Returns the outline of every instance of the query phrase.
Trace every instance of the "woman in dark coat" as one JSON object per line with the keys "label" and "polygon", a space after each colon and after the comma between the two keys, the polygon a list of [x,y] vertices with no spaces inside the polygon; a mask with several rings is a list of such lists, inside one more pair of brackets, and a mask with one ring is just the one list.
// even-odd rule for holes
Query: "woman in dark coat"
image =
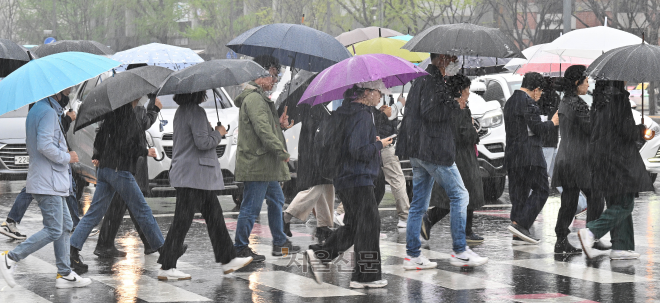
{"label": "woman in dark coat", "polygon": [[572,65],[566,71],[563,83],[564,89],[564,96],[558,110],[560,122],[561,141],[555,162],[554,173],[552,177],[552,187],[562,187],[561,204],[557,219],[555,230],[557,237],[557,241],[554,249],[555,253],[581,253],[581,250],[572,246],[566,238],[570,232],[569,227],[573,220],[577,208],[580,191],[584,192],[588,201],[598,199],[591,189],[588,146],[591,130],[588,104],[579,96],[586,94],[589,86],[588,79],[584,74],[586,67],[582,65]]}
{"label": "woman in dark coat", "polygon": [[[457,75],[448,78],[447,82],[450,87],[455,98],[457,98],[461,107],[459,114],[454,116],[453,126],[455,135],[456,157],[455,162],[459,171],[464,184],[469,194],[469,202],[467,210],[466,231],[466,242],[473,244],[483,242],[483,238],[473,232],[472,228],[473,222],[473,211],[480,208],[484,205],[483,183],[479,172],[480,168],[478,163],[475,145],[479,143],[479,136],[473,124],[470,108],[467,105],[467,99],[469,95],[470,79],[463,75]],[[426,235],[430,235],[429,231],[433,225],[450,213],[450,200],[445,191],[436,181],[432,192],[430,203],[434,208],[428,210],[423,219],[423,229],[427,230]],[[421,232],[423,237],[425,232]]]}
{"label": "woman in dark coat", "polygon": [[623,81],[597,81],[595,89],[591,115],[590,159],[592,182],[592,190],[596,191],[605,196],[607,208],[598,219],[587,223],[587,228],[579,230],[578,234],[585,253],[588,258],[592,258],[594,241],[610,231],[612,241],[611,259],[639,259],[639,254],[634,252],[634,237],[633,222],[631,214],[633,210],[635,193],[654,190],[650,177],[638,151],[637,143],[643,142],[644,124],[636,125],[629,104],[629,93],[625,90]]}

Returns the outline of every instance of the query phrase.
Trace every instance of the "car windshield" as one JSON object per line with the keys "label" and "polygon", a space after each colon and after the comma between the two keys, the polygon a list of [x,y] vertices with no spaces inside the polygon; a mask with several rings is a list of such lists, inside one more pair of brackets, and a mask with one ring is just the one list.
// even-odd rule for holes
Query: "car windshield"
{"label": "car windshield", "polygon": [[508,83],[510,90],[510,92],[514,92],[516,90],[520,89],[522,82],[520,81],[516,81],[514,82],[510,82]]}
{"label": "car windshield", "polygon": [[[232,105],[222,91],[218,89],[215,92],[221,95],[214,94],[214,91],[215,90],[207,90],[206,92],[207,100],[199,105],[202,107],[207,108],[215,108],[216,106],[215,100],[217,103],[217,107],[223,109],[232,107]],[[174,109],[178,108],[178,104],[173,100],[174,95],[166,95],[158,97],[162,104],[164,109]]]}

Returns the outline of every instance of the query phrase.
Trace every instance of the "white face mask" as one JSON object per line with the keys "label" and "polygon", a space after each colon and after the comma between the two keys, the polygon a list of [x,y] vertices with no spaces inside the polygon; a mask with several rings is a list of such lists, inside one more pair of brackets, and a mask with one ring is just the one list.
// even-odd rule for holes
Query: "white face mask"
{"label": "white face mask", "polygon": [[446,66],[445,71],[445,76],[453,76],[457,74],[460,70],[461,66],[456,62],[451,62]]}
{"label": "white face mask", "polygon": [[142,96],[138,102],[138,106],[143,106],[143,107],[148,103],[149,99],[148,97],[144,96],[143,97]]}

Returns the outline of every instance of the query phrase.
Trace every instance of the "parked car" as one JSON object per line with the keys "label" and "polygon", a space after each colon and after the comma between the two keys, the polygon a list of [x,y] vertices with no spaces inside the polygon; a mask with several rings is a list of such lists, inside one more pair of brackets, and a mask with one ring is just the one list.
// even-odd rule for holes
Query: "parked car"
{"label": "parked car", "polygon": [[28,105],[17,110],[6,113],[0,116],[0,180],[25,180],[27,176],[27,172],[29,163],[29,158],[25,141],[25,122],[28,111]]}
{"label": "parked car", "polygon": [[[238,206],[242,200],[242,184],[234,181],[234,177],[238,128],[237,130],[239,110],[223,88],[212,89],[207,91],[207,101],[201,104],[207,112],[209,121],[215,125],[217,121],[216,108],[216,101],[220,119],[223,124],[229,128],[228,133],[217,146],[216,151],[222,170],[226,189],[218,194],[230,194]],[[169,178],[169,169],[171,164],[173,137],[173,119],[178,105],[172,100],[173,94],[159,97],[163,106],[158,119],[146,133],[147,142],[150,147],[154,147],[162,159],[158,161],[153,158],[147,159],[149,183],[150,188],[170,187]],[[100,123],[96,123],[79,130],[74,135],[72,126],[68,134],[68,139],[72,149],[78,153],[80,161],[73,166],[74,177],[78,186],[77,191],[81,192],[88,183],[96,184],[96,170],[91,161],[94,139]],[[108,73],[88,81],[75,88],[71,96],[70,106],[77,111],[87,93],[94,87],[112,74]]]}

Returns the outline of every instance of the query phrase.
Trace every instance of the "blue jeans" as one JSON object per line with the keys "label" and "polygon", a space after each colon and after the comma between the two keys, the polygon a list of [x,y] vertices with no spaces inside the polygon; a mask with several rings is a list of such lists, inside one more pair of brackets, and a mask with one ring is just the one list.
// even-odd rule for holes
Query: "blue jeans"
{"label": "blue jeans", "polygon": [[[548,178],[552,179],[553,174],[554,170],[555,159],[557,154],[557,148],[551,147],[543,147],[543,151],[547,166]],[[577,214],[581,212],[587,208],[587,199],[584,193],[580,192],[579,196],[578,205],[576,213]],[[557,187],[557,189],[560,193],[564,192],[562,187]]]}
{"label": "blue jeans", "polygon": [[[7,217],[17,223],[20,223],[22,219],[33,199],[32,195],[26,192],[26,187],[24,187],[16,198],[14,203]],[[71,218],[73,222],[73,227],[76,227],[80,220],[78,212],[78,203],[74,192],[74,195],[69,196],[65,198]],[[72,178],[72,188],[75,188],[75,183]]]}
{"label": "blue jeans", "polygon": [[434,182],[437,181],[445,190],[450,200],[450,225],[452,240],[453,252],[460,253],[466,250],[466,238],[465,229],[467,214],[467,206],[469,202],[469,195],[455,163],[450,166],[443,166],[424,161],[414,158],[410,158],[413,172],[413,199],[410,205],[406,235],[406,250],[408,255],[412,257],[419,257],[421,244],[420,237],[422,219],[428,208]]}
{"label": "blue jeans", "polygon": [[58,196],[42,195],[34,194],[42,213],[44,228],[28,238],[9,253],[9,257],[16,261],[20,261],[53,241],[58,274],[65,276],[71,273],[69,252],[70,246],[69,241],[72,228],[72,223],[70,215],[64,201],[64,197]]}
{"label": "blue jeans", "polygon": [[71,237],[71,246],[81,250],[93,227],[97,225],[102,219],[107,210],[116,191],[126,203],[129,209],[137,221],[151,247],[157,249],[163,245],[164,239],[161,231],[158,226],[150,208],[147,204],[132,174],[127,171],[118,171],[108,168],[100,168],[97,172],[97,184],[93,199],[89,209],[82,219]]}
{"label": "blue jeans", "polygon": [[273,238],[273,245],[282,246],[287,240],[286,236],[283,231],[283,226],[282,209],[285,199],[281,188],[279,182],[275,181],[256,181],[252,182],[244,182],[244,196],[237,221],[235,240],[234,245],[238,253],[249,245],[249,238],[256,219],[259,215],[264,199],[266,199],[268,214],[268,221],[271,234]]}

